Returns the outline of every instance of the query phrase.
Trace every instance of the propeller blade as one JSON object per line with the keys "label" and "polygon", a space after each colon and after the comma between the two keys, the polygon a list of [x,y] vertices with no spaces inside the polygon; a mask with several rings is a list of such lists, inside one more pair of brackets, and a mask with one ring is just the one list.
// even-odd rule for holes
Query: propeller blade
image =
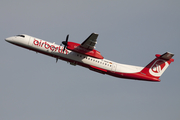
{"label": "propeller blade", "polygon": [[66,38],[66,44],[68,42],[69,34],[68,34]]}
{"label": "propeller blade", "polygon": [[67,46],[64,46],[63,51],[64,53],[64,51],[66,47]]}
{"label": "propeller blade", "polygon": [[62,41],[62,44],[66,46],[67,46],[68,41],[69,37],[69,33],[66,38],[66,41]]}
{"label": "propeller blade", "polygon": [[64,51],[67,46],[68,41],[69,37],[69,33],[66,38],[66,41],[62,41],[62,43],[64,46],[63,53]]}

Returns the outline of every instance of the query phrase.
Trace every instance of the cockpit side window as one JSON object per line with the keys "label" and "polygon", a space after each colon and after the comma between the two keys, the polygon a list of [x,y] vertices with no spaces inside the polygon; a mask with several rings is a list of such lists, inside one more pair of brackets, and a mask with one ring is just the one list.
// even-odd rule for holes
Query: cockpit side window
{"label": "cockpit side window", "polygon": [[26,37],[23,35],[16,35],[20,37]]}

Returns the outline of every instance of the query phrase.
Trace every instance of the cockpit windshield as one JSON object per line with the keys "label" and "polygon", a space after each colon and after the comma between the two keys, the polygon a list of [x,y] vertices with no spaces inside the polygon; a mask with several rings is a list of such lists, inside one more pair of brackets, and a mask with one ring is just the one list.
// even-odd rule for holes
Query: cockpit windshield
{"label": "cockpit windshield", "polygon": [[26,37],[23,35],[15,35],[21,37]]}

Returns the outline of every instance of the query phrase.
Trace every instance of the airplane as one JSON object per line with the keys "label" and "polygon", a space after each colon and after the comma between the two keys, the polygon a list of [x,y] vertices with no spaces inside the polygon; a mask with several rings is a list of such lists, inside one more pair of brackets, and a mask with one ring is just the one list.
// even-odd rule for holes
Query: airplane
{"label": "airplane", "polygon": [[75,66],[78,65],[83,67],[88,68],[93,71],[103,74],[105,74],[120,78],[132,79],[136,80],[149,81],[160,82],[160,77],[170,64],[171,62],[175,62],[173,58],[174,54],[167,52],[161,55],[159,54],[155,54],[156,58],[149,63],[149,64],[144,67],[135,66],[131,65],[123,64],[111,61],[104,58],[99,51],[95,50],[95,46],[97,42],[97,40],[98,34],[94,33],[92,33],[85,41],[80,44],[79,43],[71,42],[68,41],[69,37],[69,35],[67,35],[66,40],[61,42],[63,43],[59,45],[58,45],[53,42],[53,43],[45,41],[41,39],[37,38],[24,34],[22,34],[6,38],[5,41],[18,46],[21,47],[40,53],[53,57],[56,59],[56,63],[59,59],[61,60],[69,62],[70,64]]}

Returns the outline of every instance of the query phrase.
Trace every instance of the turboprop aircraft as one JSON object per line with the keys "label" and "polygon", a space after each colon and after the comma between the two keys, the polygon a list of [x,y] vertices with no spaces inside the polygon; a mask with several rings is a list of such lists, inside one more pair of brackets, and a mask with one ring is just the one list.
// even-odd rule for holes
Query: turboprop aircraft
{"label": "turboprop aircraft", "polygon": [[80,44],[72,42],[68,42],[69,35],[67,35],[66,40],[67,41],[63,41],[61,45],[58,45],[53,42],[53,43],[42,40],[28,35],[22,34],[11,37],[4,39],[8,42],[21,47],[40,53],[53,57],[58,61],[58,59],[63,60],[68,62],[72,65],[77,65],[88,68],[93,71],[98,72],[103,74],[107,74],[115,77],[131,79],[140,80],[150,81],[154,81],[158,82],[160,81],[160,77],[170,64],[170,63],[174,61],[175,60],[171,58],[175,55],[173,53],[167,52],[161,55],[159,54],[155,54],[156,58],[150,62],[147,66],[143,67],[136,66],[130,65],[122,64],[108,60],[103,57],[99,51],[95,50],[95,46],[97,42],[97,40],[98,34],[94,33],[92,33],[85,41]]}

